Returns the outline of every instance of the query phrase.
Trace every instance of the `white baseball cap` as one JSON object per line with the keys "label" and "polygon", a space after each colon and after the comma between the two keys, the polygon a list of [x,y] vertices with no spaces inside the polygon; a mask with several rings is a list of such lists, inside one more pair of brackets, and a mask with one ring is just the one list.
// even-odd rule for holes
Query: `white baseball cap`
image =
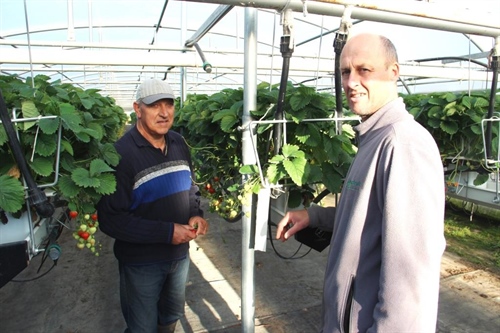
{"label": "white baseball cap", "polygon": [[136,95],[136,101],[138,102],[140,101],[148,105],[153,103],[161,99],[175,99],[173,91],[169,84],[165,81],[157,79],[149,79],[142,82],[138,88]]}

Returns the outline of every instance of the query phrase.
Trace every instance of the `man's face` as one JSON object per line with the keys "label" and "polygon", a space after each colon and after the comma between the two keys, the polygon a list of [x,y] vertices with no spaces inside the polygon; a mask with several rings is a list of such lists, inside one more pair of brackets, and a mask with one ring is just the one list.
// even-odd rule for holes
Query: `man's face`
{"label": "man's face", "polygon": [[342,52],[340,62],[342,77],[342,84],[350,109],[356,114],[363,118],[369,116],[378,110],[383,106],[397,97],[397,90],[396,83],[399,73],[399,66],[396,62],[388,64],[386,56],[380,41],[372,36],[361,35],[355,37],[347,42]]}
{"label": "man's face", "polygon": [[139,103],[135,102],[134,107],[137,117],[138,127],[142,134],[148,139],[158,139],[164,136],[169,130],[173,124],[175,110],[174,101],[171,99],[163,99],[148,105],[141,102]]}

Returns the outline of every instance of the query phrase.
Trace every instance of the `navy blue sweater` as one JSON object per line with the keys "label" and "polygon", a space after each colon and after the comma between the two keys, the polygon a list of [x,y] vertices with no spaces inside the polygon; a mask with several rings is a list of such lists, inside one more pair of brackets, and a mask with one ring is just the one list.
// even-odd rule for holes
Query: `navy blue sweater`
{"label": "navy blue sweater", "polygon": [[176,132],[170,130],[166,135],[168,149],[166,156],[160,149],[153,147],[134,126],[114,144],[121,158],[115,172],[117,183],[116,191],[112,195],[103,196],[98,205],[99,226],[104,233],[115,239],[114,254],[119,261],[130,264],[146,264],[185,258],[189,248],[189,242],[178,245],[171,244],[175,223],[187,224],[191,216],[204,216],[200,206],[200,195],[198,187],[194,185],[191,159],[189,149],[182,136]]}

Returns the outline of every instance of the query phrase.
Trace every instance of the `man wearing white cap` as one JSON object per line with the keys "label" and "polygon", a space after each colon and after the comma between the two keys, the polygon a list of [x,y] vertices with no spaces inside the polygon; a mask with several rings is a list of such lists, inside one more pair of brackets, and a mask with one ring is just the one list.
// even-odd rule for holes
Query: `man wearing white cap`
{"label": "man wearing white cap", "polygon": [[137,124],[114,144],[122,159],[116,169],[117,186],[115,193],[103,197],[97,206],[102,231],[115,239],[114,252],[119,264],[121,308],[127,325],[125,332],[174,333],[177,321],[184,315],[185,297],[185,289],[189,265],[189,242],[198,236],[207,233],[208,225],[200,208],[200,195],[198,187],[193,183],[194,177],[189,148],[180,134],[170,130],[173,124],[175,108],[173,91],[167,82],[156,79],[145,80],[139,87],[133,107],[137,117]]}

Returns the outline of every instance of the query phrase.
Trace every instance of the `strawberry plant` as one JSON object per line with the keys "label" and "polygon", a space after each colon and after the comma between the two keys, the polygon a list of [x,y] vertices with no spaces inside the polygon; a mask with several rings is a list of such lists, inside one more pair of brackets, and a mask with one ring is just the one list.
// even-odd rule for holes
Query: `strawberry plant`
{"label": "strawberry plant", "polygon": [[[475,171],[479,173],[473,184],[479,185],[487,181],[488,175],[493,170],[488,170],[485,164],[482,122],[487,116],[488,108],[490,104],[489,97],[490,91],[475,91],[470,93],[458,92],[447,92],[424,94],[408,95],[404,97],[409,112],[432,134],[438,145],[444,164],[450,164],[455,168],[448,178],[451,183],[455,173],[462,171]],[[498,152],[498,124],[491,127],[493,139],[492,143],[492,152]],[[500,96],[497,92],[496,96],[495,105],[500,105]],[[498,118],[498,113],[493,115]]]}
{"label": "strawberry plant", "polygon": [[[8,110],[14,113],[16,118],[28,118],[47,117],[34,121],[13,123],[19,135],[19,140],[29,168],[36,183],[40,185],[53,183],[56,178],[57,182],[52,189],[59,198],[67,202],[69,216],[78,223],[87,225],[93,219],[85,219],[86,215],[96,213],[95,205],[102,195],[114,192],[116,185],[113,168],[119,162],[119,156],[113,145],[123,132],[127,117],[122,108],[116,105],[112,98],[101,96],[96,89],[85,90],[67,83],[49,82],[49,76],[39,75],[33,78],[21,79],[15,76],[0,76],[0,88]],[[16,163],[11,153],[4,127],[0,127],[0,210],[16,215],[26,209],[24,189]],[[57,154],[58,132],[60,125],[62,129],[60,145],[60,164],[57,172]]]}
{"label": "strawberry plant", "polygon": [[[189,95],[183,106],[176,113],[175,128],[183,134],[191,144],[193,159],[202,194],[211,199],[209,208],[230,221],[239,216],[242,202],[246,194],[258,192],[261,187],[260,176],[266,177],[272,183],[287,186],[290,191],[289,207],[297,207],[307,194],[314,192],[316,185],[323,184],[332,192],[337,193],[356,150],[352,143],[354,135],[351,124],[345,122],[342,133],[336,133],[336,122],[328,120],[334,116],[335,100],[331,94],[317,92],[312,88],[301,85],[295,86],[289,83],[283,107],[285,111],[285,119],[290,121],[285,126],[286,139],[278,154],[274,154],[273,124],[258,122],[254,130],[257,135],[255,154],[261,165],[261,170],[255,165],[242,165],[242,133],[240,120],[243,114],[243,89],[226,89],[212,95]],[[272,120],[278,101],[279,85],[271,86],[265,82],[257,86],[257,110],[251,110],[251,116],[256,120]],[[306,121],[309,119],[324,119],[319,121]],[[209,189],[202,184],[210,183]],[[241,182],[244,174],[247,181]]]}
{"label": "strawberry plant", "polygon": [[[175,128],[182,132],[191,144],[193,159],[202,194],[210,199],[210,209],[227,219],[239,212],[246,194],[258,192],[261,187],[260,176],[265,177],[270,183],[287,185],[290,191],[288,207],[294,207],[311,199],[318,185],[325,186],[331,193],[338,193],[356,150],[352,128],[357,122],[344,120],[341,133],[337,133],[335,121],[323,121],[334,116],[335,97],[328,93],[318,93],[312,88],[288,83],[284,104],[285,119],[292,122],[286,124],[284,143],[277,153],[274,152],[273,125],[257,122],[254,130],[257,135],[255,147],[257,158],[261,164],[261,169],[256,165],[242,165],[241,120],[243,113],[243,89],[225,89],[213,95],[190,95],[176,114]],[[484,166],[484,152],[481,128],[481,121],[487,114],[489,91],[470,93],[454,93],[448,92],[425,94],[403,95],[408,111],[433,135],[440,149],[444,165],[451,160],[456,164],[456,171],[481,170]],[[263,83],[257,87],[257,109],[250,112],[254,120],[273,120],[278,100],[278,87]],[[484,182],[488,174],[478,174],[477,184]],[[493,139],[493,150],[498,151],[498,140]],[[494,138],[498,137],[498,128],[493,128]],[[496,106],[500,102],[497,94]],[[307,119],[321,119],[315,122]],[[214,183],[213,178],[221,179]]]}

